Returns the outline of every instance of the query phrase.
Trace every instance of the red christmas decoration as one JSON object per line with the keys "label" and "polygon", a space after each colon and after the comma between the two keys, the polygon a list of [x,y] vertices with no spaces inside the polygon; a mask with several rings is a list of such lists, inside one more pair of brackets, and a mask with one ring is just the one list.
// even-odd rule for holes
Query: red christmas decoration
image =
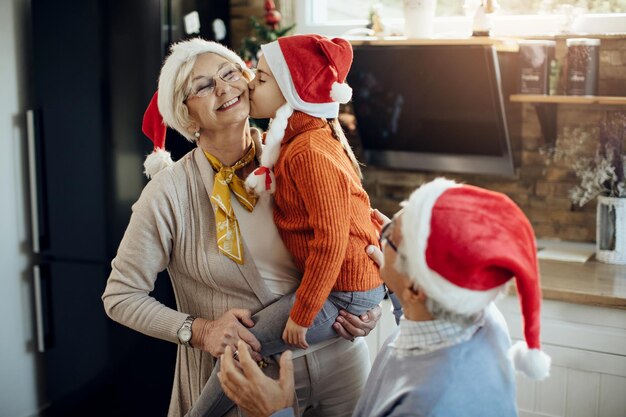
{"label": "red christmas decoration", "polygon": [[264,4],[264,9],[265,7],[266,12],[264,17],[266,25],[268,25],[272,30],[276,30],[278,27],[282,18],[280,13],[276,9],[275,4],[273,0],[266,0]]}
{"label": "red christmas decoration", "polygon": [[252,68],[256,65],[261,44],[272,42],[279,38],[289,33],[295,26],[295,24],[281,29],[280,24],[282,20],[282,16],[277,10],[273,0],[265,0],[264,5],[265,13],[262,21],[253,16],[251,18],[252,32],[251,36],[244,38],[240,50],[240,55],[248,67]]}

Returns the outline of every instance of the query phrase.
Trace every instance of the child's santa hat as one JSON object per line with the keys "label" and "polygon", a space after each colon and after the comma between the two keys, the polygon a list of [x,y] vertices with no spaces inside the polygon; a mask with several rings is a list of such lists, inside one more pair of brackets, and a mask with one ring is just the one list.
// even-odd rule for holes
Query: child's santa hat
{"label": "child's santa hat", "polygon": [[331,119],[339,116],[339,103],[347,103],[352,98],[352,90],[345,82],[353,57],[352,47],[349,42],[341,38],[329,39],[319,35],[295,35],[281,38],[276,41],[261,46],[262,51],[282,93],[287,102],[279,109],[268,130],[261,160],[261,166],[247,177],[246,185],[258,193],[274,191],[274,180],[272,170],[280,152],[280,147],[288,121],[294,110],[300,111],[314,117]]}
{"label": "child's santa hat", "polygon": [[406,262],[407,273],[424,291],[426,295],[450,311],[468,315],[479,312],[504,291],[508,281],[514,276],[520,301],[526,343],[520,341],[510,349],[509,354],[516,368],[535,380],[548,377],[551,362],[550,357],[540,350],[540,318],[541,292],[534,232],[527,218],[515,203],[503,194],[439,178],[421,187],[412,194],[405,206],[402,222],[402,237],[401,250],[412,262]]}
{"label": "child's santa hat", "polygon": [[176,116],[175,107],[175,101],[184,99],[176,94],[175,88],[178,79],[181,75],[180,68],[197,56],[206,53],[214,53],[223,57],[233,63],[240,65],[249,78],[252,79],[252,74],[243,61],[236,53],[219,43],[198,38],[194,38],[171,45],[170,54],[166,59],[161,70],[158,85],[158,93],[155,93],[144,115],[142,130],[154,143],[154,151],[146,159],[144,163],[145,173],[149,178],[173,163],[170,153],[165,150],[166,126],[172,127],[189,140],[193,142],[195,138],[186,130],[185,121]]}

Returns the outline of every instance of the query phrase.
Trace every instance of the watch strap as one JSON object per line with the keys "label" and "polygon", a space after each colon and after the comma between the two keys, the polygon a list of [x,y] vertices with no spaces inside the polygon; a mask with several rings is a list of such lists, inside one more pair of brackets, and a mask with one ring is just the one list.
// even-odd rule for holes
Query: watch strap
{"label": "watch strap", "polygon": [[[180,333],[180,331],[184,329],[188,329],[191,335],[192,333],[192,325],[193,321],[197,318],[195,316],[189,315],[185,320],[181,326],[178,332]],[[190,342],[191,340],[191,336],[188,341],[184,341],[179,338],[179,342],[184,345],[190,347],[192,347]]]}

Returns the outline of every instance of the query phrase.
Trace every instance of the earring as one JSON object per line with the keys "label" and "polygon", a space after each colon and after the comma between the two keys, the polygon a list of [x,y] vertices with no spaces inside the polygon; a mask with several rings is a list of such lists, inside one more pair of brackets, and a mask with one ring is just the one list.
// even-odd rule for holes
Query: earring
{"label": "earring", "polygon": [[200,131],[196,131],[194,134],[195,138],[198,139],[200,138]]}

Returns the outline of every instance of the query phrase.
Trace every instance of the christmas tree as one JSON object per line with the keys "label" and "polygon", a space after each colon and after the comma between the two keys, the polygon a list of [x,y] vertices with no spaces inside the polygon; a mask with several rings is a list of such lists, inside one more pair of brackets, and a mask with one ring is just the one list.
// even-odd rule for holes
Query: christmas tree
{"label": "christmas tree", "polygon": [[253,31],[253,35],[249,37],[244,38],[239,52],[241,56],[250,68],[256,66],[261,45],[274,41],[279,37],[284,36],[294,28],[295,24],[283,29],[280,28],[280,23],[282,18],[280,14],[276,9],[275,4],[273,0],[265,0],[264,7],[266,12],[264,16],[264,23],[260,23],[256,17],[251,17],[251,23]]}

